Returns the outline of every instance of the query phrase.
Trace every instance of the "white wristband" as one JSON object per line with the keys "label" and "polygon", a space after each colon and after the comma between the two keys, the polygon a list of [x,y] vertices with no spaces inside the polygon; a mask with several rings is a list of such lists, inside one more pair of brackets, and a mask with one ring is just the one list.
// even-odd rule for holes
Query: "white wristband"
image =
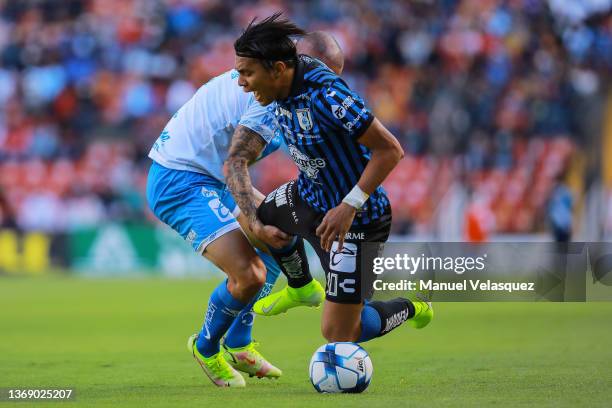
{"label": "white wristband", "polygon": [[369,197],[368,193],[363,192],[357,184],[353,188],[346,196],[343,200],[343,202],[357,209],[359,209],[362,207]]}

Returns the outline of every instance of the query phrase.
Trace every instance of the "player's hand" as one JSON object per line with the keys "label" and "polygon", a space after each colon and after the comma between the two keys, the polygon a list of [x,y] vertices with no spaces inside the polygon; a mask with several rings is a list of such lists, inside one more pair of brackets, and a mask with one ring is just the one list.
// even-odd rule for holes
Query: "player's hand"
{"label": "player's hand", "polygon": [[252,230],[256,237],[267,245],[277,249],[280,249],[290,244],[292,237],[276,227],[269,225],[264,225],[259,223],[253,226]]}
{"label": "player's hand", "polygon": [[328,211],[324,217],[321,223],[316,230],[316,235],[320,238],[321,248],[327,252],[331,250],[332,244],[337,238],[339,245],[337,251],[341,251],[343,247],[344,239],[351,226],[357,209],[343,202],[336,207]]}

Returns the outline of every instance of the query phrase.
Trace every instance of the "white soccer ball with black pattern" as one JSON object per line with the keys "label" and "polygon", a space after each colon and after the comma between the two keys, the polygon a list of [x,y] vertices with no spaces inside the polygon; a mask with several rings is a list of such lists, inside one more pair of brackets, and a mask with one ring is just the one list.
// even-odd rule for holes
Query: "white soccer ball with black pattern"
{"label": "white soccer ball with black pattern", "polygon": [[337,342],[323,345],[317,349],[311,359],[309,369],[310,379],[315,389],[321,393],[359,393],[364,391],[368,386],[371,380],[373,372],[373,366],[369,355],[366,350],[354,343],[350,342]]}

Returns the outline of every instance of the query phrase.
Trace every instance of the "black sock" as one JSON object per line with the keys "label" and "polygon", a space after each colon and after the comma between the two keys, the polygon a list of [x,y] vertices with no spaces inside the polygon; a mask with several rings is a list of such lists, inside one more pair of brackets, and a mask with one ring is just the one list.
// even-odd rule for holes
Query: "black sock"
{"label": "black sock", "polygon": [[313,280],[312,276],[310,272],[303,239],[297,236],[293,244],[286,248],[280,249],[270,248],[271,254],[279,265],[288,282],[288,285],[293,288],[299,288],[304,286]]}
{"label": "black sock", "polygon": [[379,314],[381,321],[381,329],[378,335],[379,337],[388,333],[415,315],[415,309],[413,304],[410,300],[403,298],[397,298],[386,301],[372,301],[367,303],[367,305],[375,309]]}

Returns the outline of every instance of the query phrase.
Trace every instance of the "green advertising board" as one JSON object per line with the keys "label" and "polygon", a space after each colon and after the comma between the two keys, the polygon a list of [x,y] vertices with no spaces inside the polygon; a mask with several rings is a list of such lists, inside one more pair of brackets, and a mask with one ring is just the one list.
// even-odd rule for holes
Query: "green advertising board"
{"label": "green advertising board", "polygon": [[69,234],[69,263],[76,273],[97,276],[151,275],[160,274],[174,276],[212,276],[221,274],[217,268],[205,259],[194,253],[190,246],[173,231],[164,226],[154,226],[147,224],[109,224],[98,228],[77,230]]}

